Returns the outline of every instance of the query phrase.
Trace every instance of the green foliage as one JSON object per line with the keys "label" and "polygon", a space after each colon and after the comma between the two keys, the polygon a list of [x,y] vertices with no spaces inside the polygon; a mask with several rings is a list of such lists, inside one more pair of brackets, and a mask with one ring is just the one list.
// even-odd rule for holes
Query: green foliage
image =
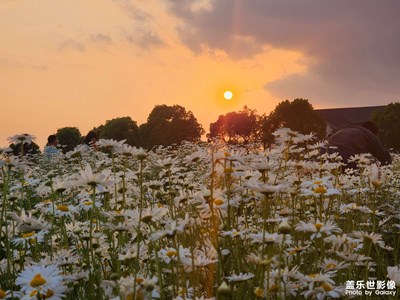
{"label": "green foliage", "polygon": [[72,150],[82,142],[82,137],[80,132],[78,128],[74,127],[66,127],[58,129],[56,135],[59,143],[62,147],[64,153]]}
{"label": "green foliage", "polygon": [[98,126],[99,127],[94,127],[91,131],[95,132],[95,134],[99,137],[103,136],[102,135],[102,131],[104,127],[103,123],[102,125]]}
{"label": "green foliage", "polygon": [[27,155],[31,155],[40,153],[40,148],[36,143],[32,141],[31,143],[24,143],[23,145],[23,149],[21,149],[21,143],[13,144],[15,143],[10,144],[9,147],[10,148],[12,149],[12,153],[17,156],[21,155],[21,151],[24,156]]}
{"label": "green foliage", "polygon": [[139,130],[140,134],[141,144],[144,148],[150,149],[157,145],[168,146],[174,144],[179,144],[184,141],[196,142],[200,140],[201,136],[205,132],[191,111],[187,111],[184,107],[177,105],[170,106],[164,105],[156,105],[149,116],[146,123],[141,125]]}
{"label": "green foliage", "polygon": [[275,109],[264,121],[263,127],[264,139],[267,143],[271,143],[272,133],[279,128],[285,127],[303,134],[315,133],[318,138],[323,138],[325,135],[326,123],[314,109],[307,99],[296,98],[291,102],[288,100],[280,102]]}
{"label": "green foliage", "polygon": [[380,131],[379,132],[379,137],[382,142],[385,146],[389,148],[393,148],[394,151],[399,152],[400,148],[400,133],[399,129],[400,123],[400,102],[391,103],[382,110],[374,111],[371,117],[378,127]]}
{"label": "green foliage", "polygon": [[134,146],[139,146],[139,129],[136,122],[129,117],[121,117],[119,118],[115,118],[111,120],[106,121],[105,125],[98,127],[98,131],[100,134],[100,138],[107,139],[113,139],[118,141],[125,140],[127,144]]}
{"label": "green foliage", "polygon": [[217,139],[225,142],[231,144],[246,144],[257,141],[259,136],[259,117],[256,113],[256,111],[250,109],[245,106],[242,111],[236,112],[230,112],[225,115],[220,115],[217,121],[210,124],[210,132],[207,136],[209,140],[213,139]]}
{"label": "green foliage", "polygon": [[273,132],[279,128],[280,128],[279,123],[275,118],[268,118],[270,117],[264,115],[261,120],[261,130],[262,132],[261,137],[264,147],[268,146],[269,148],[273,143],[275,138],[273,134]]}

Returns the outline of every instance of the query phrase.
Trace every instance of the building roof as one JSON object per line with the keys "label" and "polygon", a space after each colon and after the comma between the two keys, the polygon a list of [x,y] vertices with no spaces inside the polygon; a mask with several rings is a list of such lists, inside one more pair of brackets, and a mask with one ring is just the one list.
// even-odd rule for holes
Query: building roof
{"label": "building roof", "polygon": [[387,106],[371,106],[369,107],[357,107],[345,108],[323,109],[315,109],[320,115],[328,124],[332,128],[339,128],[351,124],[359,124],[364,122],[370,120],[372,111],[381,110]]}

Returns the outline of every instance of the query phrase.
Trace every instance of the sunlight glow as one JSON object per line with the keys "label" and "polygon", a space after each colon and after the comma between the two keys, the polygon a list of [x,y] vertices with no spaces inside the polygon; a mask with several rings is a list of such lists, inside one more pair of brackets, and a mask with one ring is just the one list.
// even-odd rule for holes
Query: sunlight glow
{"label": "sunlight glow", "polygon": [[233,93],[230,91],[225,91],[224,94],[224,98],[227,100],[231,100],[233,96]]}

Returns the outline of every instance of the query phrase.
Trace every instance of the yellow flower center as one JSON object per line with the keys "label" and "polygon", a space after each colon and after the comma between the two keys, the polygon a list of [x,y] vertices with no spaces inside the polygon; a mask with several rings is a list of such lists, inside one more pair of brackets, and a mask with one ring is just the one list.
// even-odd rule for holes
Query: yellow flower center
{"label": "yellow flower center", "polygon": [[91,201],[85,201],[84,204],[85,205],[89,206],[93,204],[93,202]]}
{"label": "yellow flower center", "polygon": [[310,274],[309,276],[310,278],[314,278],[319,274],[315,273],[312,273],[314,274]]}
{"label": "yellow flower center", "polygon": [[326,268],[329,269],[336,269],[337,265],[333,263],[330,263],[326,265]]}
{"label": "yellow flower center", "polygon": [[0,299],[2,299],[6,296],[6,292],[4,290],[0,289]]}
{"label": "yellow flower center", "polygon": [[127,296],[125,298],[125,300],[133,300],[134,298],[133,297],[133,293],[131,293],[127,294]]}
{"label": "yellow flower center", "polygon": [[373,182],[372,180],[372,184],[375,188],[379,188],[383,183],[382,181],[378,180],[374,180]]}
{"label": "yellow flower center", "polygon": [[136,293],[136,295],[135,300],[144,300],[145,298],[145,296],[144,291],[140,290],[139,289]]}
{"label": "yellow flower center", "polygon": [[299,253],[304,250],[304,249],[300,247],[297,247],[295,248],[291,251],[288,253],[292,255]]}
{"label": "yellow flower center", "polygon": [[318,223],[314,225],[318,232],[319,230],[320,232],[320,230],[323,226],[323,224],[319,223]]}
{"label": "yellow flower center", "polygon": [[166,254],[168,257],[177,256],[177,252],[174,250],[170,250],[166,252]]}
{"label": "yellow flower center", "polygon": [[185,295],[187,290],[185,289],[187,288],[179,288],[178,293],[179,295],[184,296]]}
{"label": "yellow flower center", "polygon": [[57,209],[64,212],[68,212],[69,211],[69,207],[64,205],[59,205],[58,204]]}
{"label": "yellow flower center", "polygon": [[212,202],[216,205],[219,206],[225,203],[224,202],[222,199],[216,199]]}
{"label": "yellow flower center", "polygon": [[47,281],[40,275],[42,274],[36,274],[33,279],[32,279],[30,283],[31,287],[38,287],[43,285],[46,284]]}
{"label": "yellow flower center", "polygon": [[315,193],[320,194],[325,194],[327,191],[327,189],[323,186],[319,186],[313,189],[314,194]]}
{"label": "yellow flower center", "polygon": [[255,287],[254,293],[256,297],[261,297],[259,298],[263,297],[264,290],[261,288],[257,287],[256,289]]}
{"label": "yellow flower center", "polygon": [[133,299],[139,300],[143,300],[145,295],[144,294],[141,290],[140,290],[136,292],[136,297],[133,296],[133,293],[129,293],[125,298],[125,300],[135,300]]}
{"label": "yellow flower center", "polygon": [[33,296],[37,295],[37,290],[33,290],[29,295],[31,297],[35,297]]}
{"label": "yellow flower center", "polygon": [[333,286],[330,284],[326,282],[324,282],[320,287],[324,289],[325,292],[328,292],[333,290]]}
{"label": "yellow flower center", "polygon": [[54,292],[50,289],[49,288],[46,292],[45,296],[46,300],[47,298],[51,298],[54,294]]}
{"label": "yellow flower center", "polygon": [[270,286],[268,291],[271,293],[275,293],[279,291],[279,289],[278,285],[274,284]]}
{"label": "yellow flower center", "polygon": [[315,181],[314,180],[313,184],[318,185],[322,184],[323,182],[319,180]]}
{"label": "yellow flower center", "polygon": [[232,232],[232,236],[236,236],[240,235],[240,232],[236,231],[238,230],[233,229]]}
{"label": "yellow flower center", "polygon": [[225,168],[224,171],[225,173],[230,174],[228,173],[232,173],[235,171],[231,168]]}
{"label": "yellow flower center", "polygon": [[144,280],[144,278],[139,277],[136,279],[136,283],[141,284]]}
{"label": "yellow flower center", "polygon": [[21,238],[22,237],[23,238],[27,238],[31,237],[36,233],[34,232],[30,232],[28,233],[22,234]]}

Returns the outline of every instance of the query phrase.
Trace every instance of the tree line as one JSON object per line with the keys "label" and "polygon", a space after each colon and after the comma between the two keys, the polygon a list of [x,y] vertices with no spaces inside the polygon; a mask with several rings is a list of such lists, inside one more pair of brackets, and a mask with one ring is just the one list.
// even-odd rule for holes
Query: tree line
{"label": "tree line", "polygon": [[[323,139],[326,135],[326,122],[315,110],[307,99],[297,98],[292,101],[286,100],[279,103],[269,115],[259,115],[256,111],[246,107],[237,112],[230,112],[224,115],[220,115],[216,121],[210,124],[209,132],[206,136],[208,141],[218,141],[234,145],[244,145],[254,143],[261,144],[265,147],[270,147],[274,142],[273,132],[280,128],[286,127],[303,134],[314,133],[318,139]],[[151,149],[156,146],[163,146],[178,145],[184,141],[199,142],[205,131],[192,112],[179,105],[168,106],[164,105],[156,105],[147,118],[147,122],[139,126],[130,116],[111,119],[92,129],[102,139],[126,140],[129,145]],[[400,103],[391,103],[383,110],[373,112],[371,119],[380,127],[379,137],[384,145],[396,151],[400,151],[400,131],[396,129],[400,123]],[[65,127],[57,130],[56,136],[65,153],[72,150],[78,145],[82,143],[83,136],[77,127]],[[39,151],[39,147],[34,142],[26,152],[34,153]],[[9,145],[15,152],[19,152],[19,145]]]}

